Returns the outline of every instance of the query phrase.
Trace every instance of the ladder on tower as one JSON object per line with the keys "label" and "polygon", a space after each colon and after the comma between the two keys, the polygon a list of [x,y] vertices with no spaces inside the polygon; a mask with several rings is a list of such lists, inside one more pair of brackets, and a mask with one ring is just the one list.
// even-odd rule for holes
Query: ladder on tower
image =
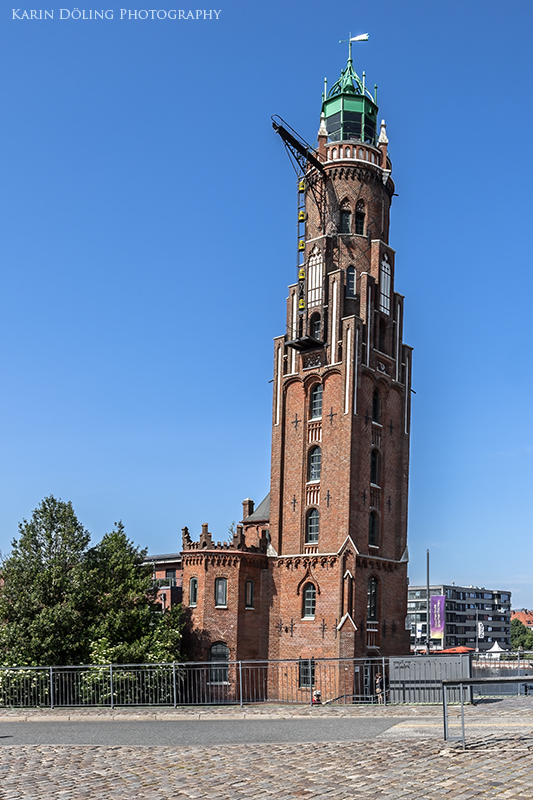
{"label": "ladder on tower", "polygon": [[[301,323],[306,309],[305,295],[306,279],[306,221],[307,217],[306,212],[306,187],[304,175],[298,177],[297,182],[297,195],[298,199],[297,218],[297,266],[298,288],[298,327],[302,327]],[[301,335],[302,331],[301,330],[293,332],[294,339]]]}

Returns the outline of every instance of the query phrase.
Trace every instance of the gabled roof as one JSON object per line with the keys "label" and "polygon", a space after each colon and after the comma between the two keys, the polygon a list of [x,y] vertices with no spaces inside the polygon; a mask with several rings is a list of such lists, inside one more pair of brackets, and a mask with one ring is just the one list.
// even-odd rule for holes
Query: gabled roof
{"label": "gabled roof", "polygon": [[244,523],[249,523],[265,521],[269,521],[270,503],[270,492],[262,501],[254,512],[243,520]]}

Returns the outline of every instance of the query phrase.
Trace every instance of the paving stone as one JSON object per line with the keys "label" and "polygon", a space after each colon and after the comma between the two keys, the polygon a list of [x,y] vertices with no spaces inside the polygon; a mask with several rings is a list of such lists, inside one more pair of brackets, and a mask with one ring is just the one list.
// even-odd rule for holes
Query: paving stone
{"label": "paving stone", "polygon": [[[1,746],[0,795],[4,800],[83,800],[87,797],[120,800],[132,800],[181,798],[185,800],[271,800],[274,796],[289,800],[446,800],[516,800],[530,797],[533,784],[533,705],[528,698],[508,698],[500,703],[484,704],[466,709],[468,750],[463,751],[459,743],[442,743],[441,707],[352,707],[312,709],[279,707],[203,709],[114,709],[2,710],[0,721],[92,719],[112,721],[120,719],[216,719],[262,716],[269,719],[317,716],[367,716],[410,719],[410,727],[398,724],[373,741],[308,744],[238,745],[206,747],[36,746]],[[514,726],[529,725],[528,732],[518,734]],[[419,721],[433,727],[417,727]]]}

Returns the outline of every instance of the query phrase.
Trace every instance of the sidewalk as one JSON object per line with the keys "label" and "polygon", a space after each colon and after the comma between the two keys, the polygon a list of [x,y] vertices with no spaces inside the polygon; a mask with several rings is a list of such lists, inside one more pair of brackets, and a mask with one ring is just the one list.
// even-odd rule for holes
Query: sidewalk
{"label": "sidewalk", "polygon": [[[264,704],[256,705],[200,706],[162,707],[98,708],[44,708],[34,709],[0,708],[0,721],[20,722],[25,721],[71,721],[156,720],[247,719],[261,717],[267,719],[277,719],[320,716],[335,717],[349,716],[410,717],[416,718],[435,717],[442,721],[442,705],[400,705],[324,705],[320,706]],[[480,700],[473,706],[465,704],[465,718],[474,720],[479,717],[489,717],[495,720],[501,717],[533,717],[533,696]],[[460,705],[450,704],[449,717],[460,715]]]}

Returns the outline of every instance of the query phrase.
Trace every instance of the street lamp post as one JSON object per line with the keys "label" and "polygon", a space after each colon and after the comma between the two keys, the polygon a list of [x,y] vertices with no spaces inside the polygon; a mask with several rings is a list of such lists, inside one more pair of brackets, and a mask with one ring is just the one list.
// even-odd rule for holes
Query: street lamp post
{"label": "street lamp post", "polygon": [[426,603],[427,607],[426,622],[427,633],[426,640],[426,654],[429,655],[430,653],[430,632],[431,628],[430,623],[430,612],[431,614],[430,605],[430,562],[429,549],[427,549],[426,577]]}

